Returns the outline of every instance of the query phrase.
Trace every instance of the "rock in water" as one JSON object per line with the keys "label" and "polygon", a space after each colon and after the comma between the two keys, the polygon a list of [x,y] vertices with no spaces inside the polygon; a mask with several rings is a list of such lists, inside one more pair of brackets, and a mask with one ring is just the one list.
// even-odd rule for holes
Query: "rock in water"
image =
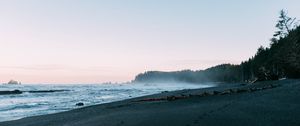
{"label": "rock in water", "polygon": [[75,106],[84,106],[84,103],[80,102],[75,104],[77,105]]}
{"label": "rock in water", "polygon": [[15,90],[11,91],[0,91],[0,95],[4,95],[17,94],[22,94],[22,91],[18,90]]}
{"label": "rock in water", "polygon": [[6,84],[20,84],[22,83],[14,80],[11,80]]}

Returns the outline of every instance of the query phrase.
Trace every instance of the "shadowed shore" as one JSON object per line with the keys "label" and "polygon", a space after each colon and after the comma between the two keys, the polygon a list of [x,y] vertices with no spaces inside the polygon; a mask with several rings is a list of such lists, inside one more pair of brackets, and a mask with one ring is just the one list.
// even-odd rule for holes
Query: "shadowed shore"
{"label": "shadowed shore", "polygon": [[163,92],[159,94],[152,95],[116,102],[91,106],[60,113],[24,118],[19,120],[4,122],[0,123],[1,126],[156,126],[195,126],[199,125],[212,126],[229,125],[264,126],[268,125],[273,126],[280,126],[284,125],[293,126],[300,126],[300,121],[299,117],[300,113],[300,80],[283,80],[277,81],[260,82],[252,85],[234,84],[218,87],[203,89],[183,90],[171,92]]}

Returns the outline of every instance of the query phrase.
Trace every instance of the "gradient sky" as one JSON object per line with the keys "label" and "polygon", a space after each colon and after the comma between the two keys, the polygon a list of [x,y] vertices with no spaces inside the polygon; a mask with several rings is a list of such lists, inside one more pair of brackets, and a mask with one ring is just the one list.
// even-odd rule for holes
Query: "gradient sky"
{"label": "gradient sky", "polygon": [[260,45],[268,46],[269,40],[274,32],[278,13],[282,9],[288,10],[290,16],[300,18],[300,0],[295,0],[0,0],[0,83],[15,79],[27,83],[97,83],[109,81],[116,82],[129,81],[133,79],[136,74],[151,70],[161,70],[168,71],[186,69],[204,69],[222,63],[232,63],[237,64],[253,56]]}

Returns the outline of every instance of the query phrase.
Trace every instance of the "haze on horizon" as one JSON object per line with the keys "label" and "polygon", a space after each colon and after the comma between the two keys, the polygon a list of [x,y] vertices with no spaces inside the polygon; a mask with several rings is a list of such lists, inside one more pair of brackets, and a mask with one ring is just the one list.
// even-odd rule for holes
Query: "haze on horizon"
{"label": "haze on horizon", "polygon": [[97,83],[110,81],[117,82],[130,81],[139,73],[151,70],[171,71],[175,70],[190,69],[194,70],[203,69],[222,63],[230,63],[237,64],[253,56],[260,45],[267,46],[275,30],[275,23],[278,17],[278,12],[282,9],[286,9],[292,17],[300,17],[300,1],[294,0],[275,0],[263,1],[259,0],[247,1],[234,0],[224,1],[204,1],[192,0],[188,1],[172,0],[146,0],[136,1],[112,0],[108,1],[86,0],[49,0],[45,1],[33,0],[1,0],[0,5],[0,79],[0,83],[15,79],[24,83]]}

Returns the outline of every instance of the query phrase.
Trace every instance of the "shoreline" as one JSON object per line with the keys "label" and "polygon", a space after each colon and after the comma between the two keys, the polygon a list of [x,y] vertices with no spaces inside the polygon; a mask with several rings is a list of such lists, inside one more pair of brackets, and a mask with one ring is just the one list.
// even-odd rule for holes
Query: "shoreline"
{"label": "shoreline", "polygon": [[[189,89],[176,91],[164,92],[157,94],[139,97],[115,102],[89,106],[84,107],[64,112],[23,118],[18,120],[0,122],[0,126],[9,126],[18,125],[23,126],[46,125],[52,126],[67,125],[77,125],[94,126],[103,125],[107,126],[122,125],[126,126],[139,125],[169,125],[188,126],[204,124],[205,125],[290,125],[300,125],[300,119],[297,119],[297,115],[300,115],[300,110],[296,110],[300,105],[297,99],[300,97],[299,91],[300,87],[300,80],[281,80],[279,81],[258,82],[257,84],[232,84],[216,87],[197,89]],[[288,114],[283,117],[282,114]],[[289,92],[295,92],[292,94]]]}

